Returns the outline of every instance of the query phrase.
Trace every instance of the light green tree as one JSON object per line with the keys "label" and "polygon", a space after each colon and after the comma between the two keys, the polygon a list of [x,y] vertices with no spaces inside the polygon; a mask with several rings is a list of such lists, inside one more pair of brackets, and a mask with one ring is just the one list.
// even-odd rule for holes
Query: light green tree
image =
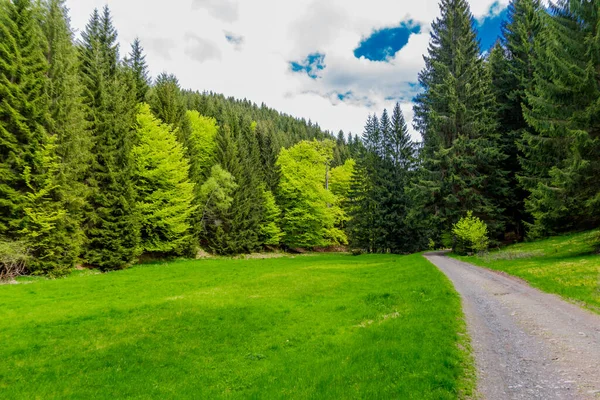
{"label": "light green tree", "polygon": [[282,149],[277,164],[281,169],[281,179],[278,194],[279,205],[283,211],[283,215],[281,223],[284,234],[282,243],[289,247],[310,248],[348,243],[343,231],[336,226],[336,222],[343,218],[343,212],[339,206],[337,197],[330,191],[326,189],[326,182],[328,167],[333,158],[333,142],[328,141],[320,142],[316,141],[303,141],[288,149]]}
{"label": "light green tree", "polygon": [[191,248],[193,238],[189,222],[192,211],[194,185],[189,180],[188,175],[189,165],[184,156],[183,147],[177,141],[171,127],[163,123],[152,115],[149,105],[141,104],[137,116],[137,143],[133,150],[133,156],[136,163],[135,178],[138,195],[138,206],[141,216],[141,237],[143,250],[149,252],[181,255]]}
{"label": "light green tree", "polygon": [[278,224],[281,216],[281,210],[276,203],[276,199],[272,192],[268,190],[263,190],[264,200],[264,206],[265,212],[264,219],[260,227],[262,237],[261,239],[264,244],[270,246],[278,246],[284,234]]}

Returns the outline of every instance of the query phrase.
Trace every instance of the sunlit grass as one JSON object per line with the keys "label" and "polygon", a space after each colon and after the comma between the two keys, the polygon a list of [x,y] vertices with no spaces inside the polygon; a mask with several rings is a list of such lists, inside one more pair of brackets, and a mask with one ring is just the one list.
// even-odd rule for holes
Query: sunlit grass
{"label": "sunlit grass", "polygon": [[98,275],[82,274],[59,280],[0,286],[0,397],[13,399],[182,398],[209,399],[223,398],[298,399],[409,399],[449,399],[471,394],[473,373],[458,296],[447,279],[420,255],[406,256],[379,255],[373,256],[321,255],[259,260],[202,260],[140,266],[124,271]]}
{"label": "sunlit grass", "polygon": [[486,255],[469,257],[455,257],[459,259],[496,270],[503,271],[526,280],[534,286],[542,290],[560,295],[565,298],[583,305],[594,311],[600,313],[600,256],[596,251],[595,244],[600,232],[596,231],[554,237],[540,241],[513,245],[501,250],[492,252]]}

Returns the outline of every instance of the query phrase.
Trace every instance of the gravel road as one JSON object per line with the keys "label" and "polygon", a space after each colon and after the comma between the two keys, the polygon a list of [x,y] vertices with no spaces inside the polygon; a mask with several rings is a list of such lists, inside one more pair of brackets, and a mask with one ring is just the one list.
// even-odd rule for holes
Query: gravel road
{"label": "gravel road", "polygon": [[471,340],[478,373],[478,392],[483,399],[600,399],[600,316],[564,301],[557,296],[545,293],[533,288],[519,279],[449,258],[442,253],[429,253],[424,256],[446,274],[462,297],[463,307]]}

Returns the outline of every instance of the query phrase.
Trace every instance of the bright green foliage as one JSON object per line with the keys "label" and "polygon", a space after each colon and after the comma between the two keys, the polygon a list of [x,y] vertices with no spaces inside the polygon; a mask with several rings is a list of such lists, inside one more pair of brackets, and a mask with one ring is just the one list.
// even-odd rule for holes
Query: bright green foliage
{"label": "bright green foliage", "polygon": [[352,159],[348,159],[341,165],[331,169],[329,180],[329,188],[333,194],[337,197],[339,201],[344,201],[348,198],[351,188],[352,176],[354,175],[356,162]]}
{"label": "bright green foliage", "polygon": [[197,185],[202,183],[209,175],[214,162],[216,143],[216,136],[218,132],[218,128],[215,118],[201,116],[197,111],[187,111],[187,118],[189,122],[190,130],[190,134],[187,143],[187,152],[190,163],[190,177]]}
{"label": "bright green foliage", "polygon": [[0,85],[0,188],[0,235],[11,241],[26,241],[31,258],[27,266],[30,272],[40,274],[61,275],[74,264],[78,249],[70,221],[65,212],[61,194],[59,171],[59,161],[56,156],[54,142],[48,131],[53,125],[50,113],[50,103],[47,94],[49,65],[43,52],[47,44],[38,23],[42,11],[31,1],[0,1]]}
{"label": "bright green foliage", "polygon": [[0,347],[2,390],[15,399],[55,399],[67,397],[82,399],[144,398],[213,399],[394,399],[447,400],[470,395],[473,365],[468,353],[460,299],[447,278],[420,255],[402,257],[387,255],[352,257],[345,255],[315,255],[252,260],[212,259],[149,264],[114,273],[35,282],[28,285],[0,285],[0,341],[12,345]]}
{"label": "bright green foliage", "polygon": [[180,255],[190,250],[193,240],[190,224],[190,216],[193,210],[194,186],[189,180],[188,175],[189,166],[182,147],[177,141],[172,128],[156,119],[151,113],[149,105],[142,103],[137,116],[137,143],[133,150],[133,156],[136,164],[135,179],[138,196],[138,206],[141,217],[141,245],[145,252]]}
{"label": "bright green foliage", "polygon": [[190,165],[189,174],[191,182],[195,184],[195,197],[194,202],[195,208],[192,219],[194,235],[199,238],[204,227],[203,217],[202,213],[204,208],[202,197],[200,191],[204,184],[211,174],[211,168],[214,164],[215,153],[216,149],[216,136],[218,132],[218,127],[214,119],[200,115],[197,111],[187,111],[185,126],[188,133],[185,145],[186,154]]}
{"label": "bright green foliage", "polygon": [[452,232],[455,236],[454,251],[459,254],[464,254],[468,252],[481,252],[487,250],[489,244],[488,231],[487,225],[481,219],[474,217],[471,211],[468,211],[466,216],[460,219],[453,227]]}
{"label": "bright green foliage", "polygon": [[135,167],[132,153],[135,137],[135,118],[136,110],[135,85],[129,70],[121,65],[118,61],[117,33],[113,26],[109,10],[105,6],[102,16],[95,10],[82,36],[83,43],[80,48],[81,72],[85,89],[84,94],[86,109],[86,118],[93,136],[92,160],[87,179],[90,188],[84,228],[87,238],[87,242],[84,257],[87,263],[105,269],[113,269],[122,268],[134,262],[140,253],[139,213],[136,207],[136,194],[133,182]]}
{"label": "bright green foliage", "polygon": [[337,204],[338,200],[334,194],[325,188],[325,182],[328,165],[332,159],[333,142],[302,141],[289,149],[282,149],[277,163],[281,169],[281,180],[278,195],[278,202],[283,212],[281,224],[284,235],[282,243],[290,248],[309,248],[341,244],[345,244],[347,240],[344,233],[335,225],[343,218],[343,212]]}
{"label": "bright green foliage", "polygon": [[216,254],[221,251],[221,242],[225,234],[223,227],[223,222],[228,218],[233,201],[233,194],[238,186],[232,174],[218,164],[213,166],[209,177],[201,187],[198,196],[201,230],[201,244]]}
{"label": "bright green foliage", "polygon": [[417,96],[415,110],[415,126],[423,136],[422,171],[416,187],[423,193],[418,197],[425,202],[419,206],[428,212],[439,232],[450,229],[467,210],[471,210],[487,222],[493,235],[498,236],[503,232],[504,222],[502,203],[508,192],[506,173],[502,168],[502,163],[506,159],[497,130],[494,99],[491,88],[491,75],[483,63],[467,0],[441,0],[441,16],[432,25],[430,45],[425,60],[425,69],[419,74],[419,80],[424,89],[423,93]]}
{"label": "bright green foliage", "polygon": [[131,51],[128,57],[126,58],[125,63],[132,71],[136,90],[136,98],[139,103],[144,102],[150,87],[151,80],[147,65],[143,47],[141,45],[139,38],[135,38],[135,39],[131,46]]}
{"label": "bright green foliage", "polygon": [[600,112],[600,51],[600,31],[600,3],[596,1],[563,0],[551,6],[551,13],[541,13],[544,29],[535,42],[535,74],[534,87],[528,90],[524,117],[533,129],[530,135],[525,136],[523,142],[525,175],[523,181],[532,194],[527,200],[527,208],[535,218],[529,233],[533,236],[572,229],[597,226],[600,222]]}
{"label": "bright green foliage", "polygon": [[264,219],[260,226],[261,240],[266,246],[278,246],[283,236],[283,233],[278,224],[281,217],[281,209],[277,206],[275,197],[270,190],[264,190],[264,204],[265,214]]}

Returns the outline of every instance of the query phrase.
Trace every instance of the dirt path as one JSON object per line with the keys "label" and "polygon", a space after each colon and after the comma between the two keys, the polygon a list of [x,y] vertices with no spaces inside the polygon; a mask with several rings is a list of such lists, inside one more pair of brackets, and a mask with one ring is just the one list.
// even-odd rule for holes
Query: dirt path
{"label": "dirt path", "polygon": [[478,391],[484,399],[600,399],[600,316],[594,314],[564,301],[557,296],[544,293],[515,278],[446,257],[443,253],[429,253],[424,256],[447,275],[461,295],[478,371]]}

